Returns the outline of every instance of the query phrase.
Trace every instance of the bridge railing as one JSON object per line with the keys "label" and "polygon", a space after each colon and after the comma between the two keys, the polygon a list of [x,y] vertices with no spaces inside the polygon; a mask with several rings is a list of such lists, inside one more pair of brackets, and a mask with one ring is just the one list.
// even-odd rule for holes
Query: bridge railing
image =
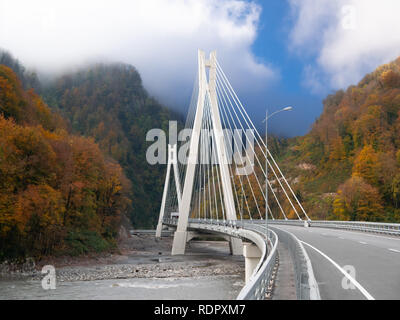
{"label": "bridge railing", "polygon": [[[282,230],[279,228],[269,229],[268,245],[267,247],[266,226],[266,220],[251,220],[241,221],[201,219],[189,219],[189,227],[217,232],[252,241],[261,249],[262,255],[258,264],[248,282],[242,289],[237,298],[239,300],[247,299],[254,300],[264,299],[267,291],[271,290],[273,274],[277,255],[278,235],[281,242],[285,243],[289,250],[293,259],[295,270],[296,293],[299,299],[319,299],[319,291],[312,270],[311,263],[305,250],[300,241],[291,233],[286,230]],[[271,220],[267,222],[272,225],[289,225],[313,227],[319,227],[377,233],[400,236],[400,224],[392,223],[362,222],[352,221],[284,220]],[[164,219],[164,224],[177,225],[178,219],[173,217]]]}
{"label": "bridge railing", "polygon": [[[268,222],[268,224],[276,224],[289,225],[300,226],[304,226],[305,221],[303,220],[290,220],[292,219],[284,220],[277,219],[273,220],[271,218]],[[263,220],[253,220],[249,223],[260,225],[265,225],[267,221]]]}
{"label": "bridge railing", "polygon": [[316,221],[312,220],[310,224],[311,226],[329,228],[339,229],[354,230],[365,232],[369,232],[387,234],[400,236],[400,224],[390,223],[365,222],[349,221]]}
{"label": "bridge railing", "polygon": [[[291,255],[294,264],[296,292],[297,298],[301,300],[319,300],[320,298],[318,286],[315,279],[310,259],[301,242],[297,238],[296,236],[289,232],[274,228],[274,230],[269,229],[269,232],[274,231],[279,238],[280,243],[283,243],[288,249]],[[253,220],[253,221],[245,223],[247,228],[257,228],[262,233],[266,233],[266,221],[258,220]],[[292,220],[297,225],[304,225],[304,221],[297,222]]]}
{"label": "bridge railing", "polygon": [[[274,272],[276,264],[277,253],[278,237],[274,231],[270,230],[269,231],[268,243],[271,250],[267,250],[267,254],[262,257],[257,267],[250,278],[248,282],[242,289],[237,298],[237,300],[264,300],[266,296],[267,291],[271,291],[273,286],[272,279]],[[265,241],[267,241],[266,237],[265,230],[260,230],[257,225],[249,226],[245,225],[247,229],[255,231],[263,236]]]}
{"label": "bridge railing", "polygon": [[[262,253],[260,260],[248,282],[242,289],[237,298],[239,300],[264,300],[268,289],[269,291],[272,285],[271,281],[276,261],[277,254],[278,236],[274,231],[269,230],[268,245],[265,229],[255,224],[250,224],[245,221],[201,219],[189,219],[189,228],[192,228],[222,233],[243,239],[249,240],[256,244]],[[177,225],[178,219],[173,217],[164,219],[163,223],[169,225]]]}
{"label": "bridge railing", "polygon": [[[331,221],[313,220],[309,221],[301,220],[273,220],[269,221],[270,224],[285,225],[305,226],[306,223],[310,227],[318,227],[338,229],[351,230],[366,232],[378,233],[392,235],[400,236],[400,224],[396,223],[365,222],[355,221]],[[265,224],[265,221],[260,221],[254,220],[254,224]]]}
{"label": "bridge railing", "polygon": [[295,235],[285,230],[272,226],[278,235],[280,242],[284,244],[289,251],[293,261],[294,265],[294,270],[296,290],[296,295],[299,300],[320,300],[319,288],[315,278],[313,270],[310,259],[303,245]]}

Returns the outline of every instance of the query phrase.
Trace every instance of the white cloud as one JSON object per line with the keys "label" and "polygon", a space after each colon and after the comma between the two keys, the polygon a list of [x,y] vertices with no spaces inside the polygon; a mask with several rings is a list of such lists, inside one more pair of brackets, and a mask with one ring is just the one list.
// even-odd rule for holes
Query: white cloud
{"label": "white cloud", "polygon": [[400,7],[400,1],[396,0],[300,0],[289,0],[295,22],[290,36],[291,48],[303,54],[307,53],[316,55],[316,62],[313,67],[307,66],[305,73],[305,83],[317,91],[321,88],[332,89],[344,88],[349,85],[358,82],[365,74],[374,70],[378,65],[389,62],[400,55],[400,21],[399,17]]}
{"label": "white cloud", "polygon": [[191,89],[197,65],[197,49],[202,47],[206,52],[216,49],[222,66],[232,74],[237,85],[250,88],[254,87],[265,88],[267,83],[276,77],[276,71],[271,67],[256,61],[250,48],[257,35],[257,28],[261,7],[251,2],[232,0],[138,0],[134,1],[112,0],[83,1],[79,0],[56,1],[48,0],[25,1],[11,0],[0,0],[0,46],[10,51],[26,65],[51,72],[67,69],[84,62],[101,59],[121,61],[135,65],[141,73],[145,84],[151,93],[165,98],[171,103],[178,101],[182,96],[182,90],[186,95]]}

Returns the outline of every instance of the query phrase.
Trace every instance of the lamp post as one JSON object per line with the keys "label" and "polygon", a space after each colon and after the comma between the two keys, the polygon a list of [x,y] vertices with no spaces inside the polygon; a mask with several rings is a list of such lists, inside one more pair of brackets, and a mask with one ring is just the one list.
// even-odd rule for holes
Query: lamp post
{"label": "lamp post", "polygon": [[266,116],[263,122],[265,122],[266,126],[266,133],[265,144],[266,148],[265,153],[266,157],[265,162],[265,172],[266,176],[265,189],[265,199],[266,197],[265,212],[266,227],[267,233],[267,246],[268,244],[269,235],[268,226],[268,159],[267,161],[268,155],[268,119],[272,117],[274,115],[281,112],[286,111],[290,111],[294,108],[290,106],[284,108],[274,112],[270,115],[268,113],[268,108],[266,111]]}

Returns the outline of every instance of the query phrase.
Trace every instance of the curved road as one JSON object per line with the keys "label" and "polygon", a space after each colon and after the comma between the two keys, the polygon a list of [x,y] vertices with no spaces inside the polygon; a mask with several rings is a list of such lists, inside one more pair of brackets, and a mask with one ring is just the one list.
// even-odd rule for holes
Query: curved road
{"label": "curved road", "polygon": [[[400,299],[400,238],[361,232],[313,227],[309,228],[285,225],[274,225],[270,228],[278,228],[292,233],[303,243],[311,261],[315,277],[319,287],[321,299]],[[349,277],[343,275],[346,270]]]}

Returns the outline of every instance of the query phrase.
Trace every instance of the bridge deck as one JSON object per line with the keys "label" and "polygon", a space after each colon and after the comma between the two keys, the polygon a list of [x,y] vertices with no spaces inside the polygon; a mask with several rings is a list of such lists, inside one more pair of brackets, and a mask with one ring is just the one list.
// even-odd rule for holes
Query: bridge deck
{"label": "bridge deck", "polygon": [[277,276],[275,281],[275,285],[272,296],[272,300],[297,300],[294,270],[294,265],[288,249],[284,243],[279,242],[278,246],[279,266]]}
{"label": "bridge deck", "polygon": [[[367,299],[369,295],[376,299],[400,299],[400,279],[399,275],[400,265],[400,238],[353,231],[337,230],[313,227],[309,228],[279,225],[273,227],[291,232],[304,242],[305,248],[310,258],[319,287],[321,299]],[[359,283],[359,287],[353,285],[343,274],[338,267],[350,271],[350,275]]]}

